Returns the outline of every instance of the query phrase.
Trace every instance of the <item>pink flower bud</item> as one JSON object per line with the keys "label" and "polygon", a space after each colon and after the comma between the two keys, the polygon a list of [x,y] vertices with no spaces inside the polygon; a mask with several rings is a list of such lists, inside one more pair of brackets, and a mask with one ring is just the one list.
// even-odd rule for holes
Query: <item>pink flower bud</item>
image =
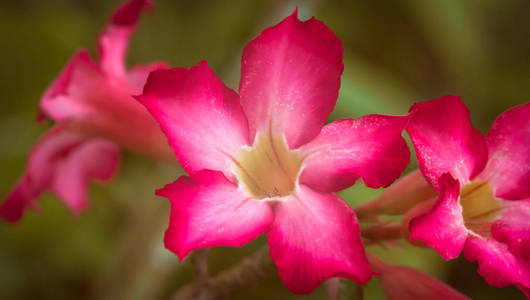
{"label": "pink flower bud", "polygon": [[384,293],[389,300],[414,300],[418,299],[443,300],[451,299],[452,300],[464,300],[469,298],[442,282],[418,270],[405,266],[392,266],[388,265],[371,255],[367,256],[372,267],[379,275],[379,279]]}

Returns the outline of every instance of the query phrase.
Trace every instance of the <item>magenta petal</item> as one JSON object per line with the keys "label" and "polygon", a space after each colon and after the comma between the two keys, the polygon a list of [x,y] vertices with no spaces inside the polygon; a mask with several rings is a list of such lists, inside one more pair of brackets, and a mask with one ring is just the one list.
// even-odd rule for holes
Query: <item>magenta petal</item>
{"label": "magenta petal", "polygon": [[530,259],[530,199],[514,201],[505,202],[504,205],[501,216],[493,225],[491,231],[494,238],[502,243],[506,244],[511,252],[516,256]]}
{"label": "magenta petal", "polygon": [[268,234],[271,256],[278,269],[280,277],[286,286],[292,291],[299,294],[311,292],[325,280],[334,277],[344,277],[364,285],[371,277],[372,273],[361,242],[359,226],[354,212],[344,201],[334,194],[324,194],[316,192],[304,185],[300,185],[297,194],[276,203],[275,208],[275,219]]}
{"label": "magenta petal", "polygon": [[86,134],[96,136],[104,137],[126,148],[161,159],[174,159],[174,155],[168,145],[167,141],[155,119],[149,113],[144,106],[129,95],[135,92],[141,92],[133,85],[137,84],[143,87],[142,78],[146,76],[146,71],[163,67],[161,64],[153,64],[134,68],[127,79],[135,79],[130,82],[110,80],[90,58],[86,51],[81,51],[73,57],[59,76],[44,94],[41,103],[41,110],[55,121],[61,123],[67,123]]}
{"label": "magenta petal", "polygon": [[183,176],[173,183],[157,191],[157,195],[169,198],[171,205],[171,209],[169,226],[165,234],[165,244],[167,248],[175,253],[182,261],[190,251],[201,248],[223,246],[232,246],[239,247],[249,242],[264,232],[271,224],[273,217],[272,212],[267,202],[249,198],[242,194],[235,185],[228,180],[222,173],[208,170],[204,170],[189,176]]}
{"label": "magenta petal", "polygon": [[125,77],[126,72],[124,62],[129,42],[130,37],[135,28],[137,21],[142,10],[151,6],[150,1],[142,0],[130,0],[117,9],[110,19],[110,23],[100,37],[98,46],[102,69],[106,74],[121,77]]}
{"label": "magenta petal", "polygon": [[140,102],[144,104],[160,124],[179,160],[184,169],[189,173],[193,173],[203,169],[219,170],[225,172],[225,176],[231,176],[230,171],[233,165],[232,157],[236,156],[242,146],[248,144],[248,129],[247,122],[240,105],[238,95],[232,90],[226,87],[204,61],[189,69],[179,68],[152,72],[147,81],[143,95],[136,97]]}
{"label": "magenta petal", "polygon": [[114,174],[118,161],[118,149],[116,145],[102,140],[92,140],[86,139],[62,127],[55,127],[40,139],[30,152],[26,169],[18,183],[0,207],[0,217],[11,222],[17,222],[22,216],[25,206],[36,208],[35,201],[41,193],[47,190],[51,190],[75,212],[81,210],[85,205],[87,182],[93,179],[107,180]]}
{"label": "magenta petal", "polygon": [[127,81],[132,85],[134,89],[139,91],[133,94],[137,95],[141,93],[146,82],[149,74],[153,71],[158,70],[164,70],[169,68],[167,63],[163,62],[154,62],[149,64],[141,65],[137,65],[131,68],[127,74]]}
{"label": "magenta petal", "polygon": [[105,96],[107,89],[105,79],[99,68],[93,61],[87,51],[83,50],[74,55],[60,74],[51,85],[44,93],[40,103],[42,112],[57,122],[75,119],[85,118],[94,112],[89,99],[97,100],[102,96],[105,100],[109,101],[112,96]]}
{"label": "magenta petal", "polygon": [[530,260],[526,259],[518,259],[507,249],[506,245],[500,243],[492,239],[486,239],[478,237],[470,237],[466,242],[464,250],[465,257],[470,261],[478,261],[478,272],[486,281],[490,285],[498,287],[504,287],[516,284],[526,287],[530,287]]}
{"label": "magenta petal", "polygon": [[409,162],[410,153],[405,141],[402,137],[401,133],[408,119],[408,116],[394,116],[370,115],[355,119],[345,119],[333,122],[325,126],[317,137],[307,144],[301,147],[300,151],[305,155],[304,164],[304,170],[301,175],[300,182],[320,191],[328,192],[337,191],[351,186],[361,176],[366,185],[373,188],[386,187],[399,177]]}
{"label": "magenta petal", "polygon": [[514,200],[526,198],[530,197],[530,102],[523,105],[514,107],[508,110],[499,116],[494,123],[486,136],[490,158],[488,164],[481,177],[487,178],[496,189],[496,195],[501,198]]}
{"label": "magenta petal", "polygon": [[56,195],[60,197],[70,208],[74,213],[78,213],[86,207],[86,191],[89,180],[94,179],[98,179],[104,181],[109,180],[116,172],[119,160],[119,149],[116,144],[100,139],[94,139],[86,141],[71,151],[67,157],[57,162],[56,171],[52,185],[52,189]]}
{"label": "magenta petal", "polygon": [[32,183],[27,175],[23,175],[19,180],[15,187],[5,199],[0,206],[0,218],[1,218],[8,222],[17,222],[22,218],[25,207],[27,206],[31,207],[36,210],[38,208],[35,202],[35,200],[42,191],[32,186]]}
{"label": "magenta petal", "polygon": [[416,103],[410,110],[413,115],[406,129],[414,145],[420,169],[429,182],[436,188],[438,178],[445,173],[449,173],[460,182],[464,184],[482,171],[487,161],[487,150],[485,140],[481,133],[472,127],[469,115],[469,111],[458,96],[445,96],[441,98],[421,103]]}
{"label": "magenta petal", "polygon": [[462,214],[462,208],[458,202],[460,191],[460,187],[459,182],[453,179],[450,175],[446,173],[439,179],[439,197],[435,206],[428,212],[411,220],[410,225],[410,240],[420,240],[440,254],[443,258],[447,260],[455,258],[459,256],[464,246],[468,234]]}
{"label": "magenta petal", "polygon": [[336,102],[340,85],[340,77],[343,71],[343,49],[340,41],[331,30],[321,22],[313,18],[305,22],[299,21],[296,11],[280,23],[263,31],[259,36],[247,44],[243,52],[242,61],[242,75],[239,88],[242,104],[249,121],[250,139],[253,140],[257,131],[272,129],[274,133],[283,133],[291,150],[307,142],[317,135]]}

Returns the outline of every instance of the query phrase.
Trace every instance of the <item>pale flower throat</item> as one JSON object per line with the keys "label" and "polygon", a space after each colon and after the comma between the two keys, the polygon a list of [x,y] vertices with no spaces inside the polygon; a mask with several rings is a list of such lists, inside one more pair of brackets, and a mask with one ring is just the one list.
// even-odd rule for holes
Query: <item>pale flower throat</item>
{"label": "pale flower throat", "polygon": [[460,203],[463,209],[463,215],[466,227],[467,228],[477,234],[483,236],[491,236],[491,227],[493,222],[499,215],[503,207],[501,201],[495,197],[492,187],[487,182],[475,180],[464,186],[460,195]]}
{"label": "pale flower throat", "polygon": [[290,151],[283,138],[268,132],[261,132],[257,134],[252,147],[246,147],[241,150],[236,158],[236,172],[241,184],[243,184],[250,196],[256,199],[274,198],[288,196],[294,191],[296,184],[297,178],[302,162],[302,155],[294,151]]}

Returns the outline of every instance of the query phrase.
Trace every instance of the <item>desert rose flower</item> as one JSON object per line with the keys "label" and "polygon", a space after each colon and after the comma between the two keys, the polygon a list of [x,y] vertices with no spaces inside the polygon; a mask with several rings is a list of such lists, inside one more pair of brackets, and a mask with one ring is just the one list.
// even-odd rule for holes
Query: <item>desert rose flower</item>
{"label": "desert rose flower", "polygon": [[159,63],[137,66],[128,71],[124,68],[124,60],[129,40],[140,13],[149,3],[143,0],[131,0],[123,5],[113,14],[107,27],[99,38],[99,63],[94,62],[85,50],[78,51],[44,94],[41,101],[41,119],[49,118],[58,124],[48,131],[32,149],[29,156],[27,168],[17,184],[0,207],[0,217],[13,222],[20,219],[26,205],[36,209],[35,199],[43,192],[49,190],[55,194],[76,213],[86,206],[85,196],[88,182],[94,178],[108,180],[116,169],[119,158],[119,146],[160,159],[171,160],[174,156],[158,124],[145,108],[130,96],[140,93],[149,72],[156,69],[164,68],[164,64]]}
{"label": "desert rose flower", "polygon": [[271,257],[278,269],[280,277],[289,289],[296,293],[309,293],[325,280],[332,277],[344,277],[363,284],[373,276],[360,239],[359,228],[354,211],[334,193],[351,185],[361,177],[369,187],[389,186],[401,173],[409,162],[409,151],[400,134],[409,116],[370,115],[357,119],[344,119],[322,126],[336,103],[343,67],[343,51],[341,42],[324,24],[314,18],[303,23],[299,20],[296,12],[277,25],[267,29],[245,47],[242,59],[242,75],[238,93],[226,87],[204,61],[189,69],[179,68],[152,72],[138,100],[146,106],[160,124],[185,171],[189,174],[159,190],[156,194],[169,198],[171,205],[170,223],[165,235],[165,246],[183,259],[194,249],[221,246],[242,246],[265,232],[268,237]]}
{"label": "desert rose flower", "polygon": [[509,109],[498,117],[485,137],[477,130],[472,127],[469,117],[469,112],[458,96],[446,96],[441,98],[414,105],[411,110],[413,115],[406,129],[413,142],[421,171],[430,183],[439,192],[438,200],[428,211],[410,221],[410,239],[421,241],[435,250],[445,259],[455,258],[463,251],[469,261],[478,261],[478,271],[490,285],[500,287],[515,284],[521,287],[523,291],[530,286],[530,103]]}
{"label": "desert rose flower", "polygon": [[166,69],[166,64],[157,62],[145,65],[139,65],[127,70],[124,63],[130,37],[135,29],[138,18],[143,9],[151,6],[150,2],[143,0],[131,0],[122,5],[111,17],[108,25],[99,38],[98,44],[99,62],[94,62],[86,50],[78,51],[43,96],[41,102],[41,114],[59,123],[67,123],[71,128],[90,136],[105,137],[121,146],[139,153],[149,155],[156,158],[170,160],[174,157],[157,123],[144,107],[131,96],[140,94],[147,77],[150,72],[157,69]]}

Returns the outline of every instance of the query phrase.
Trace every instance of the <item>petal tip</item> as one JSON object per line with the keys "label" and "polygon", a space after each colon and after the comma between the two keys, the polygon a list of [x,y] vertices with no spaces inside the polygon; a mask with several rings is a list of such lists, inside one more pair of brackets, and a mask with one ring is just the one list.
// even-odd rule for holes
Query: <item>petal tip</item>
{"label": "petal tip", "polygon": [[143,9],[150,10],[153,6],[153,2],[146,0],[132,0],[125,3],[120,6],[114,13],[111,17],[111,23],[118,26],[133,26],[137,21],[140,14]]}

